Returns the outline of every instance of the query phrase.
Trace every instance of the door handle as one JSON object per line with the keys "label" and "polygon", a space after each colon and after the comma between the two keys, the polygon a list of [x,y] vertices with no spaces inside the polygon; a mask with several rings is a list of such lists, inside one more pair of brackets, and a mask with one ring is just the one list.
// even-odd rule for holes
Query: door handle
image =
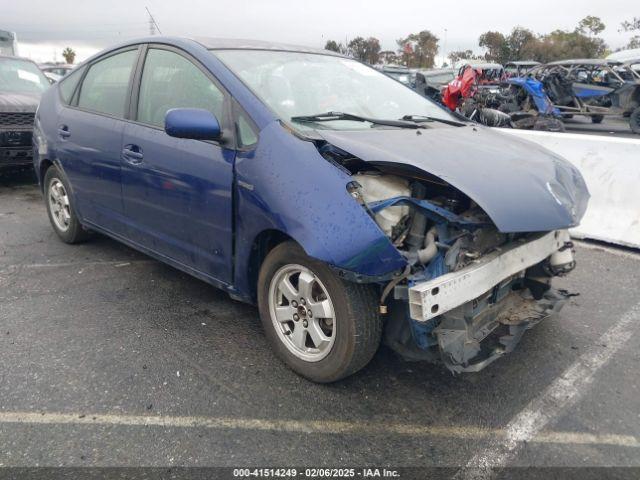
{"label": "door handle", "polygon": [[58,135],[63,139],[69,138],[71,134],[67,125],[61,125],[58,129]]}
{"label": "door handle", "polygon": [[123,159],[128,163],[133,165],[137,165],[141,163],[144,157],[141,148],[135,145],[127,145],[123,148],[122,155]]}

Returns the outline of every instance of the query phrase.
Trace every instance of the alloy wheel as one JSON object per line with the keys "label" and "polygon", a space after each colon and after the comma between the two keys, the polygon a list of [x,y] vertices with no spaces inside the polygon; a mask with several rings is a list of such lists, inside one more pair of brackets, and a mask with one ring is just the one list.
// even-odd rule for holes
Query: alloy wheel
{"label": "alloy wheel", "polygon": [[56,226],[60,231],[65,232],[69,229],[71,219],[71,215],[69,199],[67,192],[62,182],[57,178],[53,178],[49,184],[48,195],[48,201],[53,220]]}
{"label": "alloy wheel", "polygon": [[270,283],[269,292],[269,310],[272,322],[279,338],[290,352],[302,360],[310,362],[318,362],[327,356],[333,347],[336,336],[336,326],[335,311],[327,290],[321,281],[310,269],[300,265],[291,264],[281,267],[274,275]]}

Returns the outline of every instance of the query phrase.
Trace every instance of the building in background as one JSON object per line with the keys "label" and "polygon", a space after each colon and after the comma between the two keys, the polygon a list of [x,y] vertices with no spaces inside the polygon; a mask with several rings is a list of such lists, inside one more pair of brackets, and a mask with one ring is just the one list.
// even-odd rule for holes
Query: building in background
{"label": "building in background", "polygon": [[18,56],[16,33],[8,31],[0,30],[0,55],[11,56]]}

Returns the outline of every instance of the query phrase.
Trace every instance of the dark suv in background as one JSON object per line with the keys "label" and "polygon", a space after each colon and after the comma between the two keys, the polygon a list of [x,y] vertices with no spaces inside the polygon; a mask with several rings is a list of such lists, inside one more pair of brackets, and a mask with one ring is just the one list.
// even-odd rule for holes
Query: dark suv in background
{"label": "dark suv in background", "polygon": [[35,113],[39,103],[41,95],[50,85],[50,83],[35,63],[26,59],[8,56],[0,56],[0,168],[9,166],[32,165],[33,161],[32,136]]}

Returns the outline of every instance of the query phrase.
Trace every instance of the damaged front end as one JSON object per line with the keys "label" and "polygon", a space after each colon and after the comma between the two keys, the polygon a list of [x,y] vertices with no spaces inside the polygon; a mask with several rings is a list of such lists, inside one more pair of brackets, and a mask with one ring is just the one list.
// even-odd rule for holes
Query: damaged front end
{"label": "damaged front end", "polygon": [[574,267],[572,244],[566,229],[530,232],[502,232],[478,203],[448,182],[414,166],[382,162],[368,163],[329,143],[318,149],[324,157],[350,171],[353,181],[346,186],[352,196],[359,202],[406,260],[405,272],[381,285],[380,308],[387,316],[384,337],[385,343],[407,360],[426,360],[444,363],[454,373],[478,371],[502,355],[513,350],[525,331],[562,308],[568,293],[551,287],[552,277],[568,274]]}

